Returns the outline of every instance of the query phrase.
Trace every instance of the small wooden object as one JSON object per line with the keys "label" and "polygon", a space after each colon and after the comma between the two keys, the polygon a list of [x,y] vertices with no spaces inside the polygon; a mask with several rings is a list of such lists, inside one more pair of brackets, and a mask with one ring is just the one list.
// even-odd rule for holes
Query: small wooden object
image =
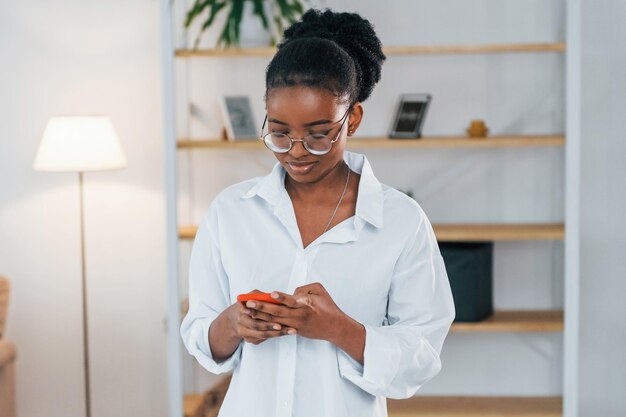
{"label": "small wooden object", "polygon": [[466,130],[469,136],[473,138],[485,138],[489,131],[484,121],[485,120],[476,119],[471,121],[470,126]]}

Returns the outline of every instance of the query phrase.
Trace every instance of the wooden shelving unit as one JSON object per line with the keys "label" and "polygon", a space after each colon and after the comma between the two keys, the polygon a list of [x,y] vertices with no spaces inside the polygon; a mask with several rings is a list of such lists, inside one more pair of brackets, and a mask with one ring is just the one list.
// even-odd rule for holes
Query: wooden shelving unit
{"label": "wooden shelving unit", "polygon": [[[563,403],[569,402],[571,411],[576,400],[570,385],[564,384],[564,397],[434,396],[418,396],[405,400],[387,400],[390,417],[560,417],[564,414]],[[348,140],[348,149],[482,149],[560,147],[571,145],[569,135],[567,142],[563,134],[552,135],[508,135],[492,136],[482,139],[474,139],[463,136],[431,136],[418,139],[390,139],[386,137],[353,137]],[[432,224],[438,241],[444,242],[465,241],[517,241],[540,240],[567,240],[569,247],[574,247],[578,239],[574,232],[566,236],[564,223],[530,223],[526,224]],[[570,313],[566,330],[563,310],[498,310],[485,320],[475,323],[452,323],[451,332],[457,334],[546,332],[563,332],[570,335],[570,342],[575,339],[576,313]],[[423,45],[389,46],[384,48],[384,53],[389,56],[473,54],[564,53],[571,48],[564,42],[524,43],[458,45]],[[259,139],[232,141],[227,141],[215,138],[175,138],[173,127],[169,134],[170,150],[187,151],[207,150],[220,152],[234,150],[248,151],[267,150]],[[201,59],[221,59],[255,57],[268,59],[275,54],[276,48],[190,49],[175,49],[171,46],[168,52],[175,51],[168,59],[171,69],[174,65],[174,60]],[[189,241],[195,237],[197,225],[172,225],[175,219],[171,217],[169,235],[177,234],[179,241]],[[184,395],[184,415],[191,417],[202,403],[203,395]],[[174,320],[174,302],[180,313],[180,299],[178,293],[172,292],[170,303],[170,319]],[[572,353],[565,352],[564,369],[572,368]],[[176,207],[175,186],[170,196],[170,207]],[[566,281],[576,282],[576,273],[566,273]],[[576,131],[568,124],[568,134],[575,132],[571,142],[576,143]],[[176,172],[176,165],[171,161],[169,168],[172,173]],[[174,111],[172,103],[170,124],[174,124]],[[571,265],[575,261],[571,256],[563,263]],[[170,263],[176,265],[177,258],[173,254]],[[579,46],[573,41],[571,47],[575,52]],[[174,77],[169,80],[174,93]],[[174,360],[179,360],[180,355],[173,354]],[[172,282],[170,288],[175,288],[177,283]],[[168,99],[174,104],[173,96]]]}
{"label": "wooden shelving unit", "polygon": [[[505,240],[562,240],[564,237],[564,228],[563,224],[532,224],[433,224],[433,228],[438,241],[444,242],[463,241],[482,241]],[[197,231],[197,226],[193,225],[189,225],[179,227],[179,239],[193,239]]]}
{"label": "wooden shelving unit", "polygon": [[[495,136],[484,138],[472,138],[460,136],[438,136],[424,137],[417,139],[392,139],[384,137],[374,137],[350,138],[347,143],[349,148],[397,149],[412,148],[501,148],[548,147],[563,146],[566,138],[562,135],[511,135],[509,136]],[[254,149],[265,150],[266,148],[260,139],[229,141],[217,139],[181,139],[176,143],[179,150],[210,149],[229,149],[242,150]]]}
{"label": "wooden shelving unit", "polygon": [[387,399],[389,417],[516,417],[562,417],[562,397],[483,397],[431,396],[416,396],[410,399],[400,400]]}
{"label": "wooden shelving unit", "polygon": [[[565,51],[566,47],[565,43],[561,42],[554,43],[520,43],[498,44],[452,45],[423,45],[389,46],[383,48],[385,55],[390,56],[434,54],[481,54],[504,53],[553,52],[560,53]],[[205,49],[177,49],[174,55],[178,58],[223,57],[272,57],[275,53],[277,48],[269,47],[262,47],[258,48]]]}

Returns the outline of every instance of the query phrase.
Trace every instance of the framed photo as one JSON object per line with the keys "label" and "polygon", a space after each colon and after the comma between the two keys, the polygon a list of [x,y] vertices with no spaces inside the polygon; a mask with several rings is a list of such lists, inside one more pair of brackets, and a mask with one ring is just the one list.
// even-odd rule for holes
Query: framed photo
{"label": "framed photo", "polygon": [[422,128],[430,102],[433,97],[429,94],[403,94],[400,98],[399,103],[390,134],[390,138],[420,138]]}
{"label": "framed photo", "polygon": [[222,96],[220,102],[226,134],[228,140],[253,139],[257,139],[260,132],[260,126],[256,126],[253,115],[249,97],[247,96]]}

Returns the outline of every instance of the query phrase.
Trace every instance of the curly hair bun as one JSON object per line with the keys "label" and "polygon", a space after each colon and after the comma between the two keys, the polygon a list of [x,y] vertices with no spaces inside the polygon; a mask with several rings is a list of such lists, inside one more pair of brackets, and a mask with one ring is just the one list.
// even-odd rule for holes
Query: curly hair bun
{"label": "curly hair bun", "polygon": [[[358,14],[345,12],[334,12],[329,9],[323,11],[315,9],[309,9],[304,13],[299,21],[293,24],[284,31],[284,38],[278,45],[278,55],[282,49],[295,43],[305,42],[313,47],[316,43],[313,38],[327,40],[337,45],[352,59],[356,73],[356,84],[355,99],[359,101],[365,101],[370,95],[376,83],[380,80],[382,64],[386,58],[382,50],[382,44],[375,32],[372,24]],[[305,49],[300,46],[293,49]]]}

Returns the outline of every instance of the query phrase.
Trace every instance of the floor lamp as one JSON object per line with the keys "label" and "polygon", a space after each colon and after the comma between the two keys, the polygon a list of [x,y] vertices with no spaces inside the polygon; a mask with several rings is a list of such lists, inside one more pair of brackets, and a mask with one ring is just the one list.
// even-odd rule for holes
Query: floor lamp
{"label": "floor lamp", "polygon": [[79,180],[80,208],[80,223],[82,308],[84,365],[86,416],[91,417],[91,406],[88,339],[86,275],[85,259],[84,218],[83,175],[84,171],[98,171],[118,169],[126,167],[126,159],[114,129],[108,117],[102,116],[61,116],[51,118],[47,124],[32,167],[38,171],[78,172]]}

